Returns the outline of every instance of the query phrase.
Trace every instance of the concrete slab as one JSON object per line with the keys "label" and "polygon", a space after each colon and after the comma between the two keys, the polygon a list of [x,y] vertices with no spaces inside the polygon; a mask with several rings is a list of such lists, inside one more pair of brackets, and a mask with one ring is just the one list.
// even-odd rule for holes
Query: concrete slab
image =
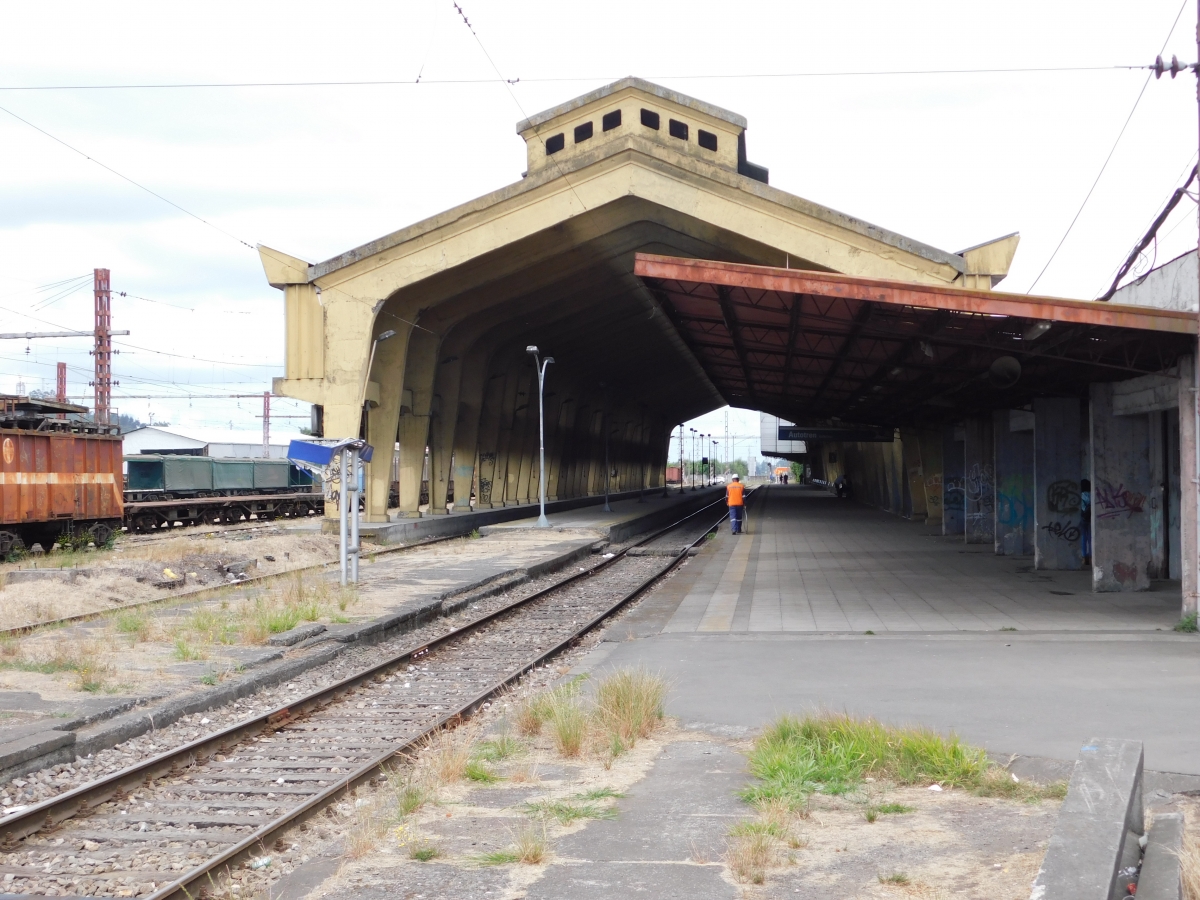
{"label": "concrete slab", "polygon": [[726,533],[692,565],[701,568],[690,580],[678,579],[672,587],[688,583],[689,589],[662,628],[663,632],[834,632],[1038,630],[1169,630],[1179,619],[1180,599],[1178,582],[1156,582],[1153,591],[1135,594],[1092,594],[1089,572],[1034,572],[1032,557],[996,557],[991,545],[965,545],[955,537],[944,538],[933,529],[804,487],[770,486],[751,498],[748,533],[735,539]]}
{"label": "concrete slab", "polygon": [[585,829],[560,840],[555,848],[558,864],[549,867],[541,879],[529,887],[528,900],[571,900],[575,898],[623,898],[637,894],[673,900],[737,897],[740,893],[721,877],[720,860],[729,826],[747,815],[747,807],[738,801],[735,793],[746,783],[745,759],[721,743],[693,739],[669,744],[645,777],[618,805],[617,819],[591,822]]}

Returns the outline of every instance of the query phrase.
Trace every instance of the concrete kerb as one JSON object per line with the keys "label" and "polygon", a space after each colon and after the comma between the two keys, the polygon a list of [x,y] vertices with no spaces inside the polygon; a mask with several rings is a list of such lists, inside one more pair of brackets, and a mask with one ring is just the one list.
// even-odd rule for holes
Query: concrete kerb
{"label": "concrete kerb", "polygon": [[1120,874],[1140,865],[1141,839],[1145,832],[1143,798],[1143,746],[1139,741],[1093,739],[1081,749],[1056,826],[1030,895],[1030,900],[1120,900],[1127,895],[1126,881],[1137,881],[1136,876],[1126,877]]}
{"label": "concrete kerb", "polygon": [[[365,523],[360,526],[363,539],[386,545],[434,537],[445,537],[469,534],[476,530],[486,534],[486,527],[537,516],[538,504],[523,504],[516,506],[402,520],[389,523]],[[614,526],[609,527],[609,540],[618,541],[654,527],[658,522],[669,523],[673,514],[693,506],[690,500],[713,499],[712,492],[703,493],[697,492],[694,498]],[[552,515],[603,503],[603,496],[589,496],[547,502],[546,513]],[[610,494],[610,501],[615,502],[638,498],[643,492],[635,490]],[[660,489],[645,491],[647,501],[661,497]],[[322,528],[327,531],[336,530],[336,522],[324,521]]]}
{"label": "concrete kerb", "polygon": [[1180,855],[1183,851],[1185,820],[1182,813],[1157,813],[1151,823],[1139,878],[1137,896],[1141,900],[1179,900],[1183,897],[1182,870]]}
{"label": "concrete kerb", "polygon": [[284,660],[282,650],[259,660],[245,677],[224,681],[202,691],[193,691],[146,708],[145,704],[161,698],[134,698],[111,709],[108,714],[61,722],[51,729],[36,731],[0,745],[0,782],[49,766],[67,763],[171,724],[185,716],[216,708],[292,679],[309,670],[331,662],[352,645],[370,643],[403,634],[441,616],[453,614],[481,600],[568,565],[592,553],[589,543],[522,568],[512,569],[433,596],[408,609],[355,626],[330,628],[289,648],[291,652],[308,651],[304,655]]}

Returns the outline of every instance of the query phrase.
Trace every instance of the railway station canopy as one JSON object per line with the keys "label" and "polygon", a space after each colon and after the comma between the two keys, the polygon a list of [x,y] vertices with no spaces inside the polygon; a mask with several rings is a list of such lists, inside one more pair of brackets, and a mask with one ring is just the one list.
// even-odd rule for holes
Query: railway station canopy
{"label": "railway station canopy", "polygon": [[1184,314],[998,293],[1019,243],[1015,233],[956,253],[943,250],[782,191],[769,183],[769,171],[748,158],[747,121],[734,113],[639,79],[625,78],[518,123],[527,151],[527,169],[515,183],[317,264],[260,246],[267,281],[286,293],[286,373],[274,391],[319,405],[326,437],[363,436],[377,448],[399,441],[398,462],[377,454],[368,478],[368,519],[385,521],[389,489],[394,483],[402,515],[466,504],[469,491],[482,506],[525,502],[537,497],[538,395],[529,345],[556,359],[546,378],[545,409],[548,494],[554,498],[663,486],[670,430],[680,422],[726,404],[757,409],[804,424],[896,427],[951,422],[990,410],[1021,407],[1040,394],[1083,397],[1089,384],[1163,371],[1191,347],[1195,318]]}

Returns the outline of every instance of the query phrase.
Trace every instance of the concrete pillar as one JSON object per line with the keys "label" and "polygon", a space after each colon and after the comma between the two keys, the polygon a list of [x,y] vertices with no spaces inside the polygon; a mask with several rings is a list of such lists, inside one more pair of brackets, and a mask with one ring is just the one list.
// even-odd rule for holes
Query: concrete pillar
{"label": "concrete pillar", "polygon": [[1198,527],[1200,523],[1200,504],[1198,500],[1200,485],[1197,481],[1196,460],[1197,447],[1196,414],[1198,398],[1194,357],[1186,356],[1179,359],[1179,460],[1181,493],[1180,518],[1180,567],[1182,594],[1182,616],[1195,615],[1200,587],[1200,554],[1198,550]]}
{"label": "concrete pillar", "polygon": [[1030,556],[1034,554],[1035,531],[1034,456],[1034,412],[1022,410],[998,410],[993,413],[995,476],[994,546],[997,555]]}
{"label": "concrete pillar", "polygon": [[911,506],[907,513],[915,521],[926,521],[928,514],[928,510],[924,488],[924,473],[918,432],[905,430],[900,435],[903,452],[905,470],[908,481],[908,491]]}
{"label": "concrete pillar", "polygon": [[1112,409],[1113,385],[1103,383],[1091,385],[1090,395],[1093,564],[1093,591],[1133,591],[1150,589],[1151,542],[1147,500],[1151,490],[1149,456],[1149,417],[1145,414],[1114,416]]}
{"label": "concrete pillar", "polygon": [[517,406],[526,404],[532,366],[521,365],[523,358],[515,364],[509,360],[510,371],[501,404],[495,478],[493,485],[493,505],[508,506],[515,504],[515,469],[513,456],[514,442],[514,428],[517,412]]}
{"label": "concrete pillar", "polygon": [[1034,402],[1035,427],[1034,438],[1035,568],[1047,570],[1077,570],[1082,567],[1080,506],[1081,452],[1080,427],[1080,401],[1076,398],[1036,398]]}
{"label": "concrete pillar", "polygon": [[943,487],[942,455],[943,451],[941,433],[922,430],[918,435],[923,480],[922,485],[926,515],[926,523],[930,525],[941,525],[943,517],[942,499]]}
{"label": "concrete pillar", "polygon": [[943,431],[943,535],[960,535],[965,533],[965,430],[963,426],[946,426]]}
{"label": "concrete pillar", "polygon": [[1164,432],[1166,419],[1163,411],[1154,411],[1147,414],[1148,434],[1149,489],[1147,503],[1147,514],[1150,531],[1150,542],[1151,556],[1147,573],[1151,580],[1168,579],[1168,540],[1166,514],[1167,500],[1165,436]]}
{"label": "concrete pillar", "polygon": [[[399,511],[401,516],[415,516],[418,512],[427,445],[430,437],[430,418],[432,410],[433,384],[440,337],[421,329],[413,329],[408,342],[407,356],[405,360],[402,401],[399,418],[398,439],[400,446],[400,461],[398,477]],[[380,352],[391,342],[380,344]]]}
{"label": "concrete pillar", "polygon": [[492,372],[486,382],[480,420],[478,441],[479,495],[477,499],[477,508],[491,508],[500,504],[502,494],[498,496],[496,490],[496,475],[502,407],[510,375],[502,370]]}
{"label": "concrete pillar", "polygon": [[[388,522],[387,506],[392,474],[393,456],[404,393],[411,339],[411,327],[400,323],[395,336],[377,345],[366,395],[368,408],[366,438],[379,455],[365,466],[365,522]],[[385,330],[391,326],[379,319],[375,326],[376,330]],[[338,435],[327,428],[325,432],[331,436]]]}
{"label": "concrete pillar", "polygon": [[964,425],[964,447],[965,459],[964,494],[965,542],[969,544],[994,544],[995,477],[993,424],[990,415],[967,419]]}

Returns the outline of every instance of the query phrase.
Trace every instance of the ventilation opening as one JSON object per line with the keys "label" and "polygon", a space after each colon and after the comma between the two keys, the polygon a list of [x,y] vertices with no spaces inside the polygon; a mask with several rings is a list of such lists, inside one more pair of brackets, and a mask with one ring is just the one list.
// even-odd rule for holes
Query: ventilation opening
{"label": "ventilation opening", "polygon": [[713,133],[700,129],[698,132],[698,144],[703,148],[715,152],[718,148],[718,141],[717,136]]}
{"label": "ventilation opening", "polygon": [[669,122],[669,133],[671,137],[677,138],[683,140],[688,140],[689,133],[689,129],[687,124],[671,119]]}
{"label": "ventilation opening", "polygon": [[578,126],[574,130],[574,142],[577,144],[590,139],[593,135],[593,123],[590,121]]}
{"label": "ventilation opening", "polygon": [[565,137],[562,132],[547,139],[545,143],[546,151],[547,155],[551,155],[564,149],[565,143]]}
{"label": "ventilation opening", "polygon": [[606,114],[602,117],[602,130],[605,132],[612,130],[620,126],[622,121],[620,109]]}
{"label": "ventilation opening", "polygon": [[660,127],[660,117],[658,113],[642,108],[641,111],[641,124],[657,131]]}

